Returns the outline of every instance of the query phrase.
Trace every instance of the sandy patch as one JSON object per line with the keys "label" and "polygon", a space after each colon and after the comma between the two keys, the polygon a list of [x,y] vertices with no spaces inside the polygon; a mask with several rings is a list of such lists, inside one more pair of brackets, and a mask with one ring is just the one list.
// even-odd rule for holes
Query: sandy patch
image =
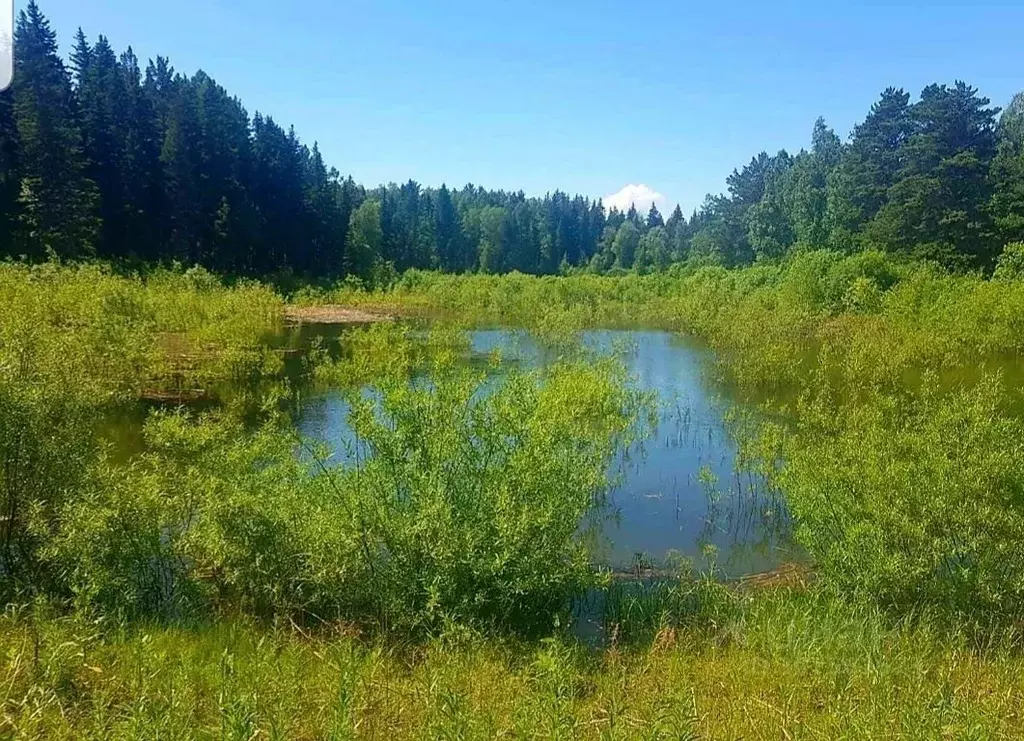
{"label": "sandy patch", "polygon": [[287,321],[295,323],[348,324],[356,324],[369,323],[394,320],[393,316],[381,311],[366,310],[336,305],[325,305],[321,306],[290,306],[285,309],[284,315]]}

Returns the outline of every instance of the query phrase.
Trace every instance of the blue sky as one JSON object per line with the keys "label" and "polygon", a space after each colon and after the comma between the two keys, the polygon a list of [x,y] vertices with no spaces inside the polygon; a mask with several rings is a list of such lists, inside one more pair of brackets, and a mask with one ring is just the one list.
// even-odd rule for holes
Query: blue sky
{"label": "blue sky", "polygon": [[205,70],[247,105],[295,127],[305,142],[318,141],[328,163],[368,185],[413,178],[427,185],[474,183],[538,195],[556,188],[600,198],[635,183],[662,194],[666,211],[679,202],[687,211],[700,204],[705,193],[724,191],[726,174],[759,151],[807,147],[814,119],[821,114],[844,138],[885,86],[901,86],[916,95],[925,84],[965,79],[1002,107],[1024,86],[1024,2],[787,3],[546,1],[498,2],[279,0],[38,0],[67,49],[78,25],[92,38],[103,32],[118,51],[130,43],[142,60],[163,53],[181,71]]}
{"label": "blue sky", "polygon": [[12,0],[0,0],[0,90],[6,89],[10,83],[12,74],[11,38],[13,34],[13,13]]}

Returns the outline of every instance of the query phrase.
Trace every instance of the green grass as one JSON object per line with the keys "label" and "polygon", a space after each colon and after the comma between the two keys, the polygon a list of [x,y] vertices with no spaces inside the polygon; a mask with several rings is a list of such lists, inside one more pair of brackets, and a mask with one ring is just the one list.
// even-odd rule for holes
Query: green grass
{"label": "green grass", "polygon": [[[809,253],[743,270],[681,269],[660,276],[446,276],[411,272],[386,292],[304,291],[291,300],[385,307],[473,326],[502,323],[530,328],[565,352],[565,362],[539,374],[514,374],[481,402],[482,377],[456,367],[464,336],[448,326],[414,341],[404,327],[374,327],[351,335],[338,361],[315,353],[307,370],[322,383],[375,387],[374,401],[352,393],[355,426],[379,454],[355,467],[329,474],[294,460],[295,438],[280,426],[281,358],[261,342],[279,322],[286,300],[258,283],[226,285],[203,271],[158,271],[144,277],[120,276],[101,266],[0,265],[0,436],[0,540],[6,565],[0,586],[14,607],[0,620],[0,735],[21,738],[879,738],[1011,738],[1024,736],[1024,657],[1019,629],[1024,608],[1024,458],[1020,380],[1024,375],[1024,280],[958,275],[877,254]],[[573,600],[602,582],[590,569],[574,524],[604,485],[603,466],[617,439],[635,432],[644,402],[625,393],[620,368],[575,354],[575,332],[596,327],[661,327],[696,337],[715,350],[714,375],[730,392],[758,404],[766,414],[734,419],[744,459],[782,487],[817,575],[811,587],[754,589],[687,581],[639,594],[612,587],[604,603],[605,643],[597,649],[572,638],[566,620]],[[109,457],[94,432],[98,415],[146,394],[240,382],[251,394],[206,416],[168,412],[148,418],[145,451],[126,465]]]}
{"label": "green grass", "polygon": [[845,604],[815,593],[777,591],[736,599],[721,622],[705,620],[684,629],[665,628],[646,648],[613,647],[597,653],[562,637],[540,642],[510,642],[459,633],[418,644],[355,638],[342,627],[309,633],[286,627],[271,629],[233,618],[194,627],[134,626],[110,631],[83,618],[38,619],[27,613],[0,620],[0,659],[5,680],[0,688],[0,732],[27,739],[94,738],[301,738],[362,738],[825,739],[1019,738],[1024,715],[1024,667],[1010,632],[982,648],[920,616],[895,622],[869,606]]}

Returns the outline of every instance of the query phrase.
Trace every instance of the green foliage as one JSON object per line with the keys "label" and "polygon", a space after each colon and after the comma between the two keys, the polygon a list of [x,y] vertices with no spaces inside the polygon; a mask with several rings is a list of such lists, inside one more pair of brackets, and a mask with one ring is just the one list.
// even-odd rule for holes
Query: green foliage
{"label": "green foliage", "polygon": [[[596,273],[661,270],[673,263],[736,266],[779,259],[795,250],[831,248],[847,254],[871,248],[933,260],[957,270],[991,270],[999,245],[1024,239],[1024,162],[1020,99],[1011,102],[997,127],[989,101],[963,82],[927,85],[916,102],[903,89],[886,88],[846,144],[820,119],[814,124],[809,151],[758,154],[727,178],[728,194],[710,195],[689,220],[678,207],[666,222],[656,207],[648,213],[606,211],[600,202],[556,190],[540,199],[468,185],[460,189],[423,187],[413,180],[366,189],[327,166],[316,144],[311,148],[270,116],[254,115],[204,72],[183,76],[160,56],[142,72],[131,50],[118,57],[103,35],[92,43],[79,31],[71,56],[72,77],[57,53],[56,36],[34,2],[19,19],[18,85],[0,96],[0,256],[90,256],[121,260],[175,260],[233,274],[332,280],[350,274],[378,286],[411,268],[559,275],[585,266]],[[377,218],[363,207],[377,203]]]}
{"label": "green foliage", "polygon": [[389,324],[354,333],[340,362],[312,369],[316,377],[347,382],[359,456],[352,466],[333,467],[303,441],[296,457],[296,439],[276,419],[273,388],[256,396],[270,420],[251,431],[232,405],[199,420],[184,412],[149,414],[142,450],[128,461],[105,457],[94,429],[106,406],[131,397],[180,362],[186,348],[205,350],[189,361],[190,382],[273,378],[280,370],[255,344],[267,325],[259,320],[261,300],[268,320],[281,305],[262,288],[245,284],[227,289],[203,269],[154,273],[146,282],[116,277],[96,267],[69,269],[49,265],[0,269],[0,284],[17,309],[0,323],[0,383],[0,492],[5,509],[1,554],[6,598],[27,590],[76,599],[77,605],[124,617],[181,617],[228,605],[261,616],[320,617],[417,632],[456,623],[520,630],[549,628],[571,599],[593,583],[594,576],[579,524],[601,500],[611,456],[624,437],[633,433],[641,401],[625,391],[621,368],[611,363],[568,362],[534,374],[512,373],[496,384],[460,366],[466,338],[456,330],[434,330],[426,340]]}
{"label": "green foliage", "polygon": [[365,739],[480,738],[678,739],[799,737],[887,739],[952,738],[1016,739],[1021,711],[1019,637],[1007,630],[979,649],[963,635],[941,631],[930,614],[895,622],[869,606],[835,602],[822,593],[784,590],[728,596],[728,610],[713,609],[687,625],[663,628],[654,640],[634,646],[617,643],[597,653],[561,637],[534,643],[507,643],[455,633],[413,648],[350,636],[342,627],[313,633],[288,627],[272,630],[234,618],[186,627],[100,627],[92,620],[56,617],[42,606],[11,612],[0,619],[0,671],[5,677],[0,733],[23,739],[260,737]]}
{"label": "green foliage", "polygon": [[[0,295],[6,310],[0,317],[0,489],[4,510],[0,530],[3,596],[42,590],[66,596],[72,586],[54,559],[53,547],[67,535],[69,527],[85,526],[86,517],[101,516],[82,503],[116,495],[103,479],[103,455],[97,431],[106,412],[143,394],[159,395],[226,378],[272,375],[277,371],[259,340],[280,312],[281,300],[262,287],[243,285],[229,290],[203,269],[184,272],[156,271],[145,281],[117,276],[100,266],[65,268],[52,263],[32,266],[0,264]],[[99,542],[109,542],[109,531],[92,533]],[[129,548],[130,532],[117,545]]]}
{"label": "green foliage", "polygon": [[[45,614],[44,604],[0,621],[7,672],[2,728],[26,737],[162,732],[184,737],[208,726],[249,737],[256,732],[315,735],[325,726],[353,737],[371,727],[394,735],[532,733],[578,736],[782,735],[812,728],[825,735],[1013,734],[1020,666],[1012,625],[1021,612],[1024,466],[1019,391],[1012,359],[1023,349],[1024,285],[1007,269],[1020,251],[1008,248],[993,281],[880,252],[803,251],[747,268],[675,266],[671,271],[610,276],[447,275],[409,270],[388,289],[347,285],[302,293],[304,302],[331,300],[458,318],[462,324],[518,323],[556,340],[564,361],[538,373],[503,372],[490,379],[465,367],[466,335],[445,325],[427,333],[386,323],[348,334],[337,361],[315,352],[309,370],[320,382],[345,385],[356,444],[342,462],[295,438],[278,412],[276,387],[253,391],[262,413],[253,425],[230,403],[207,415],[168,411],[149,414],[142,449],[127,461],[107,456],[94,428],[104,411],[178,375],[195,384],[230,378],[273,381],[281,360],[260,343],[283,309],[281,298],[257,283],[228,286],[200,267],[125,278],[99,266],[0,265],[0,291],[9,310],[0,317],[0,489],[5,508],[2,590],[11,602],[43,595],[80,608],[68,619]],[[577,354],[571,335],[582,327],[639,325],[686,331],[717,350],[716,375],[767,413],[740,427],[745,462],[759,462],[785,495],[819,584],[808,591],[717,584],[705,579],[601,588],[604,649],[596,658],[561,635],[574,597],[605,583],[589,561],[581,524],[602,498],[612,451],[637,432],[645,400],[627,392],[620,366]],[[381,632],[380,645],[329,637],[330,626]],[[394,718],[378,701],[384,667],[392,678]],[[397,635],[421,638],[411,659],[392,655]],[[228,614],[265,618],[279,628],[244,626]],[[519,633],[505,654],[497,635]],[[524,632],[550,637],[541,643],[520,643]]]}
{"label": "green foliage", "polygon": [[633,265],[640,242],[640,232],[633,222],[627,220],[620,226],[613,243],[612,247],[615,257],[615,266],[629,270]]}
{"label": "green foliage", "polygon": [[381,225],[381,209],[379,201],[367,200],[353,212],[347,238],[346,271],[351,274],[363,279],[369,278],[376,258],[382,251],[384,237]]}
{"label": "green foliage", "polygon": [[998,614],[1016,615],[1024,604],[1024,584],[1019,577],[1024,565],[1024,500],[1024,453],[1021,420],[1008,409],[1003,389],[995,379],[985,379],[976,388],[942,395],[933,379],[928,379],[920,391],[902,395],[874,393],[854,403],[837,403],[825,392],[810,392],[799,408],[797,426],[780,450],[785,462],[778,480],[798,521],[798,537],[815,556],[815,563],[825,577],[842,588],[903,607],[933,604],[991,619]]}
{"label": "green foliage", "polygon": [[390,620],[430,624],[443,620],[549,627],[551,615],[591,583],[592,571],[577,529],[606,487],[606,467],[620,439],[629,431],[636,401],[624,392],[620,371],[611,365],[560,364],[540,375],[511,373],[497,388],[486,389],[484,378],[456,368],[451,352],[441,352],[428,359],[427,387],[391,373],[378,377],[372,394],[358,393],[351,396],[351,422],[369,456],[361,466],[343,476],[339,488],[349,493],[365,527],[363,547],[380,556],[368,564],[367,584],[376,591]]}
{"label": "green foliage", "polygon": [[86,176],[81,134],[70,79],[63,61],[59,58],[56,36],[34,1],[18,17],[14,42],[19,50],[15,64],[15,73],[20,83],[4,95],[13,95],[13,115],[17,133],[16,161],[20,178],[18,221],[15,225],[19,254],[70,256],[90,255],[96,247],[98,222],[93,211],[97,197],[96,183]]}
{"label": "green foliage", "polygon": [[[700,336],[717,351],[716,370],[740,396],[765,406],[768,418],[785,421],[748,434],[753,457],[762,459],[771,473],[779,462],[778,481],[800,523],[797,533],[827,582],[846,592],[870,595],[900,609],[925,603],[985,620],[1019,611],[1021,592],[1012,575],[1019,568],[1021,489],[1019,370],[1013,360],[1024,348],[1024,285],[1014,277],[1015,246],[1001,260],[997,280],[953,274],[933,264],[908,261],[875,250],[849,255],[828,251],[802,251],[779,262],[738,270],[704,267],[663,274],[614,277],[576,275],[565,278],[410,275],[388,295],[359,297],[361,301],[417,306],[420,311],[448,313],[480,323],[503,321],[534,327],[658,326]],[[984,379],[995,369],[1003,370],[1002,380]],[[935,377],[922,380],[925,368]]]}
{"label": "green foliage", "polygon": [[3,513],[0,525],[0,598],[6,602],[16,599],[20,594],[52,590],[61,591],[60,579],[48,565],[43,552],[61,530],[66,502],[75,500],[86,485],[89,464],[97,452],[89,406],[73,395],[51,395],[51,389],[39,386],[26,388],[3,374],[0,378],[0,504]]}
{"label": "green foliage", "polygon": [[640,240],[637,250],[634,266],[638,272],[662,271],[667,268],[671,261],[671,250],[669,234],[663,226],[657,226],[650,229]]}
{"label": "green foliage", "polygon": [[[253,115],[203,72],[184,77],[159,57],[142,73],[135,57],[78,34],[68,69],[39,6],[31,1],[17,21],[17,85],[0,96],[0,255],[65,260],[98,254],[124,265],[177,261],[137,277],[97,265],[0,263],[0,599],[35,605],[0,622],[6,676],[0,730],[20,736],[319,736],[580,737],[996,736],[1013,734],[1019,713],[1019,637],[999,632],[1024,610],[1024,455],[1018,359],[1024,348],[1024,104],[1017,95],[997,125],[989,101],[965,83],[926,86],[918,98],[887,88],[845,144],[819,119],[808,151],[759,155],[728,178],[729,194],[709,197],[693,216],[622,213],[582,197],[391,184],[369,191],[326,166],[320,153],[268,116]],[[646,400],[629,392],[620,366],[579,354],[574,335],[581,327],[657,326],[694,336],[714,348],[716,378],[763,413],[738,429],[744,451],[783,490],[821,588],[757,596],[707,580],[603,589],[607,650],[597,662],[560,635],[574,599],[604,584],[590,562],[583,522],[601,502],[613,453],[638,430]],[[306,278],[344,280],[296,291],[303,302],[335,301],[534,330],[565,356],[543,372],[484,375],[464,368],[465,335],[451,328],[376,327],[350,335],[337,362],[315,352],[308,369],[315,380],[345,387],[355,445],[341,463],[293,435],[284,416],[283,356],[264,342],[285,307],[274,290],[246,280],[227,285],[209,269],[235,275],[273,275],[291,291]],[[340,625],[440,638],[411,659],[346,638],[331,641],[227,621],[191,632],[166,626],[228,613],[271,619],[298,629]],[[146,418],[140,449],[127,459],[111,452],[99,431],[107,414],[128,408]],[[97,633],[110,619],[163,621],[151,637]],[[148,410],[139,400],[215,399],[215,412]],[[549,639],[501,653],[495,634],[534,632]],[[47,614],[49,601],[79,608],[69,619]]]}
{"label": "green foliage", "polygon": [[1010,242],[1024,241],[1024,93],[1018,93],[1003,113],[999,124],[997,150],[991,165],[992,195],[990,210],[1001,237]]}
{"label": "green foliage", "polygon": [[996,266],[993,277],[999,280],[1012,280],[1024,278],[1024,242],[1016,242],[1007,244],[996,262]]}

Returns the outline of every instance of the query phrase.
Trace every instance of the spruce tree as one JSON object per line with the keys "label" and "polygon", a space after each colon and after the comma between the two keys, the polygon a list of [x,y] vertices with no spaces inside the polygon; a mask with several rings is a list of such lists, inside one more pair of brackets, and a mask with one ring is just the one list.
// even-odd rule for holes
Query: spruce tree
{"label": "spruce tree", "polygon": [[76,115],[70,76],[58,53],[56,36],[34,0],[30,0],[26,9],[20,13],[15,32],[16,58],[13,115],[19,143],[18,158],[20,174],[18,228],[20,246],[14,249],[30,254],[45,251],[61,257],[76,257],[95,253],[100,221],[96,216],[97,192],[95,183],[87,177],[80,130]]}
{"label": "spruce tree", "polygon": [[123,196],[121,207],[122,217],[120,223],[123,232],[116,237],[124,253],[151,260],[159,257],[163,250],[160,227],[163,220],[162,175],[160,159],[160,135],[152,102],[143,87],[138,60],[130,47],[120,57],[118,65],[119,86],[117,93],[120,126],[119,131],[121,142],[120,180]]}
{"label": "spruce tree", "polygon": [[16,254],[14,241],[15,229],[18,219],[18,198],[20,186],[17,133],[13,113],[13,92],[9,89],[0,93],[0,258]]}
{"label": "spruce tree", "polygon": [[121,256],[127,254],[129,233],[125,223],[125,202],[128,194],[122,179],[122,168],[124,161],[124,136],[128,123],[122,97],[122,83],[116,57],[107,40],[101,35],[94,47],[90,47],[80,28],[72,57],[87,176],[97,185],[101,229],[97,251],[100,255]]}
{"label": "spruce tree", "polygon": [[200,185],[202,177],[198,104],[194,89],[189,80],[179,75],[167,91],[169,98],[166,107],[163,138],[160,155],[163,171],[163,189],[165,209],[166,250],[169,256],[188,265],[199,263],[204,257],[200,241],[201,219]]}
{"label": "spruce tree", "polygon": [[306,178],[306,202],[307,212],[311,220],[311,260],[309,268],[310,275],[330,277],[340,275],[344,268],[343,259],[344,241],[350,213],[343,210],[341,194],[342,186],[339,182],[339,174],[336,169],[327,170],[318,147],[315,143],[309,160]]}
{"label": "spruce tree", "polygon": [[464,252],[460,220],[447,186],[443,184],[436,195],[436,225],[438,258],[442,270],[450,272],[460,272],[466,270],[469,266],[469,261]]}
{"label": "spruce tree", "polygon": [[[190,86],[195,92],[198,132],[198,156],[200,177],[197,203],[197,238],[203,262],[221,271],[246,272],[250,269],[248,247],[258,236],[257,214],[250,197],[253,163],[249,116],[241,103],[201,70],[190,80]],[[305,222],[294,226],[297,232],[312,240],[311,226]]]}
{"label": "spruce tree", "polygon": [[660,212],[657,208],[656,204],[652,203],[647,217],[646,224],[647,228],[651,229],[655,227],[663,227],[665,224],[662,216]]}

